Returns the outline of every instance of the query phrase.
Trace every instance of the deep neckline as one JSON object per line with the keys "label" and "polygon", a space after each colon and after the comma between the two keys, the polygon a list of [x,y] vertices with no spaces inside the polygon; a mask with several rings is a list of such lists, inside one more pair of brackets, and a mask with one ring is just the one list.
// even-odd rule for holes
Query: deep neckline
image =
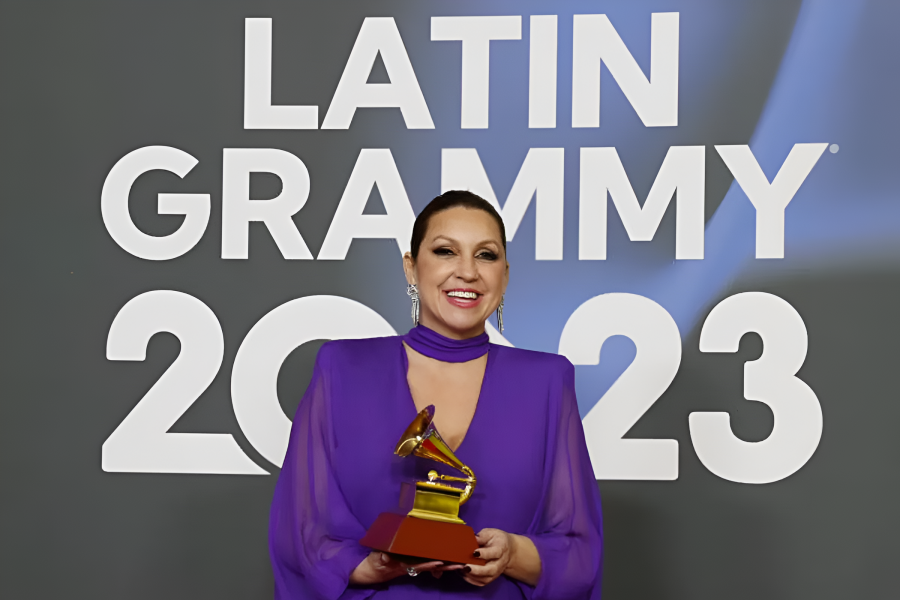
{"label": "deep neckline", "polygon": [[[490,370],[493,364],[493,353],[489,347],[486,356],[486,362],[476,403],[471,419],[463,435],[462,439],[456,448],[450,448],[454,453],[458,453],[465,444],[482,410],[482,402],[486,384]],[[412,412],[410,419],[420,412],[416,405],[408,379],[409,363],[407,352],[407,347],[404,343],[403,335],[400,338],[399,350],[401,355],[401,373],[405,385],[404,386],[409,406]]]}

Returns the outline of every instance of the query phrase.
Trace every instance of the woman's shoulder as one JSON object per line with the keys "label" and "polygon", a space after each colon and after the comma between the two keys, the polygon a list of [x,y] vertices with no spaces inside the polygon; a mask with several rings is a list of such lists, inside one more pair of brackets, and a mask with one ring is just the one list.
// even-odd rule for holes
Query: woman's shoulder
{"label": "woman's shoulder", "polygon": [[350,363],[359,365],[372,360],[383,360],[387,357],[393,356],[392,352],[400,346],[400,336],[389,336],[387,337],[351,339],[338,339],[325,342],[321,347],[317,356],[317,362],[321,364],[332,363],[343,364]]}
{"label": "woman's shoulder", "polygon": [[492,381],[503,390],[499,395],[514,403],[515,411],[535,415],[543,415],[548,416],[560,414],[562,403],[567,395],[564,391],[574,389],[574,367],[566,357],[555,354],[510,347],[491,345],[491,351],[495,352]]}
{"label": "woman's shoulder", "polygon": [[562,374],[570,370],[574,370],[572,363],[565,357],[558,354],[492,344],[491,348],[504,362],[515,363],[515,367],[543,373]]}

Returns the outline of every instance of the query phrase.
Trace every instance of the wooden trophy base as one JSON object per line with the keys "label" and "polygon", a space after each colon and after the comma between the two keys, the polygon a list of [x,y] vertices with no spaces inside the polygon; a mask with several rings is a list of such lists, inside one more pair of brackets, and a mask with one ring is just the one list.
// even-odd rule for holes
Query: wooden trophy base
{"label": "wooden trophy base", "polygon": [[381,513],[360,541],[361,545],[374,549],[424,562],[435,560],[464,564],[483,565],[487,562],[472,555],[479,548],[473,529],[465,524],[436,521],[392,513]]}

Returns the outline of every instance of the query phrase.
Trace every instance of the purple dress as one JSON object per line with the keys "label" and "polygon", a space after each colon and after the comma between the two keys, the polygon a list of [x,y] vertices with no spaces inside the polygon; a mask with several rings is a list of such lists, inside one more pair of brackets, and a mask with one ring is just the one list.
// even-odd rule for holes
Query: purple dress
{"label": "purple dress", "polygon": [[[318,353],[313,377],[294,418],[290,441],[273,499],[269,531],[276,600],[361,599],[393,600],[427,598],[532,599],[599,599],[601,591],[602,531],[599,491],[592,471],[575,397],[573,366],[564,357],[489,344],[487,334],[465,341],[451,340],[419,325],[405,336],[327,342]],[[427,356],[456,363],[489,353],[479,400],[469,429],[456,454],[479,478],[473,496],[460,510],[460,515],[476,532],[489,527],[527,536],[534,542],[542,562],[542,573],[536,587],[502,576],[485,587],[472,586],[452,571],[437,579],[425,574],[415,578],[404,576],[373,586],[347,586],[350,573],[371,551],[357,543],[380,513],[397,509],[401,481],[425,478],[431,468],[448,471],[427,460],[393,455],[394,444],[417,413],[406,378],[408,364],[403,341]]]}

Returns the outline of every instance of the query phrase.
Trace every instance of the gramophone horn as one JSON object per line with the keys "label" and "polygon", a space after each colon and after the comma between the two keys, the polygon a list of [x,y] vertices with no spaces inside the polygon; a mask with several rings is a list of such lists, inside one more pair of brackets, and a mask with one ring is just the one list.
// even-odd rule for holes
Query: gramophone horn
{"label": "gramophone horn", "polygon": [[395,454],[405,457],[413,453],[425,438],[432,425],[434,414],[434,405],[429,405],[419,413],[402,435],[400,440],[395,448]]}
{"label": "gramophone horn", "polygon": [[465,478],[452,477],[444,475],[436,475],[436,478],[446,481],[458,481],[466,483],[466,487],[460,501],[460,505],[468,500],[474,489],[476,479],[472,470],[458,459],[441,437],[433,423],[434,413],[434,405],[429,405],[419,413],[404,433],[395,448],[395,454],[405,458],[411,454],[421,458],[426,458],[453,468],[464,474]]}

